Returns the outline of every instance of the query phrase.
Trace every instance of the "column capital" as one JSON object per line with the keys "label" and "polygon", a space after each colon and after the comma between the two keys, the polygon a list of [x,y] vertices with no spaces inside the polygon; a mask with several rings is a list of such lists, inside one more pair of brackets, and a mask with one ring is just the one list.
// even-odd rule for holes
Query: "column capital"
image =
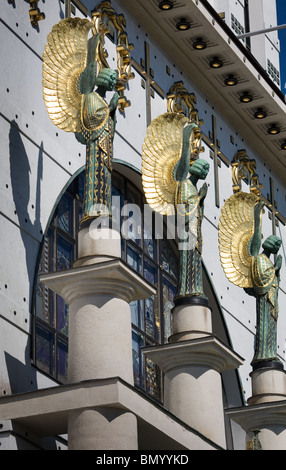
{"label": "column capital", "polygon": [[255,405],[251,405],[238,408],[231,408],[226,410],[226,414],[234,421],[238,424],[247,432],[266,427],[281,426],[286,427],[286,399],[281,401],[271,402]]}
{"label": "column capital", "polygon": [[70,305],[74,300],[91,295],[109,295],[113,297],[122,299],[128,303],[132,301],[150,297],[156,293],[156,289],[142,277],[134,271],[120,259],[113,259],[91,265],[75,267],[68,270],[55,272],[41,275],[40,280],[52,290],[61,296]]}
{"label": "column capital", "polygon": [[184,367],[197,366],[205,367],[216,370],[219,373],[226,370],[232,370],[237,368],[243,363],[243,359],[235,353],[214,336],[209,336],[175,343],[167,344],[155,347],[143,348],[142,352],[158,365],[165,373],[176,369],[180,369]]}

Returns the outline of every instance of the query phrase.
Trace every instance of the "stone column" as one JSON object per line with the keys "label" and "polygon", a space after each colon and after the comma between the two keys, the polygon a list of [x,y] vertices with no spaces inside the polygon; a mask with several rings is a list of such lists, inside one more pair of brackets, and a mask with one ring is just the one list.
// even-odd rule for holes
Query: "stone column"
{"label": "stone column", "polygon": [[[86,380],[108,378],[117,376],[132,385],[133,376],[131,322],[129,303],[133,300],[147,298],[156,292],[148,283],[121,261],[121,243],[119,234],[109,229],[104,229],[100,235],[94,234],[89,227],[79,231],[78,246],[79,257],[70,270],[42,275],[41,281],[62,297],[69,306],[69,348],[68,383],[74,383]],[[86,409],[77,411],[69,418],[68,429],[69,450],[89,450],[112,449],[116,450],[137,448],[137,423],[134,415],[113,407],[105,407],[103,402],[103,406],[92,410]]]}
{"label": "stone column", "polygon": [[247,419],[246,434],[246,441],[249,448],[254,441],[253,433],[258,431],[257,438],[261,446],[262,450],[286,450],[286,418],[285,413],[281,414],[281,410],[272,407],[271,404],[279,403],[285,401],[285,410],[286,408],[286,374],[281,363],[277,361],[266,361],[260,363],[258,366],[253,368],[253,372],[250,374],[252,382],[252,395],[248,400],[248,405],[264,405],[264,411],[262,414],[258,408],[254,419],[252,413],[252,423]]}
{"label": "stone column", "polygon": [[227,415],[233,420],[240,425],[246,434],[246,450],[286,450],[286,374],[281,363],[277,361],[261,361],[253,370],[251,374],[252,386],[252,395],[248,400],[248,406],[237,408],[227,410]]}
{"label": "stone column", "polygon": [[173,334],[169,340],[169,344],[145,349],[144,353],[159,366],[164,373],[164,405],[174,414],[190,426],[223,448],[227,447],[226,443],[221,372],[237,368],[242,363],[241,358],[212,335],[211,311],[204,301],[201,305],[189,303],[187,298],[180,305],[176,305],[173,311],[174,318],[173,327]]}

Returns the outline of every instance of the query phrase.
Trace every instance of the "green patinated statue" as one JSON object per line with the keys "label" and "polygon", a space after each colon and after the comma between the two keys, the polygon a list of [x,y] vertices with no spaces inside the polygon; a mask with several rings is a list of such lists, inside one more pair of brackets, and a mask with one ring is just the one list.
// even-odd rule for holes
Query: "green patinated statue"
{"label": "green patinated statue", "polygon": [[261,202],[254,207],[254,233],[250,244],[251,266],[251,273],[253,288],[246,288],[245,291],[256,298],[257,320],[257,326],[255,352],[252,364],[262,361],[278,361],[277,354],[277,338],[278,302],[278,295],[280,276],[280,271],[282,263],[282,256],[278,255],[273,265],[270,259],[271,254],[276,255],[280,249],[281,243],[281,239],[274,235],[269,236],[262,245],[263,253],[259,254],[261,243],[261,224],[260,222],[263,203]]}
{"label": "green patinated statue", "polygon": [[[184,231],[183,238],[179,233],[179,243],[182,244],[180,251],[180,275],[176,298],[177,299],[184,297],[195,297],[198,299],[207,299],[203,291],[202,264],[202,233],[201,229],[204,209],[204,200],[207,194],[207,185],[205,182],[199,191],[197,187],[198,180],[205,180],[209,171],[209,163],[202,159],[192,160],[195,155],[191,155],[189,142],[191,133],[195,133],[195,138],[199,138],[198,126],[193,123],[184,128],[183,133],[183,142],[182,153],[179,161],[174,170],[174,178],[177,183],[175,199],[175,206],[177,215],[182,216],[184,221]],[[179,228],[180,223],[177,222]]]}
{"label": "green patinated statue", "polygon": [[[276,256],[281,245],[281,240],[275,235],[269,236],[262,244],[263,251],[259,254],[261,247],[261,226],[263,203],[259,194],[255,192],[246,193],[239,190],[227,199],[222,209],[219,224],[219,237],[220,255],[222,266],[227,277],[232,283],[244,289],[247,294],[256,298],[256,335],[254,356],[252,362],[253,369],[266,366],[271,367],[280,367],[277,353],[278,294],[282,259],[281,255]],[[270,259],[270,255],[275,255],[274,265]]]}
{"label": "green patinated statue", "polygon": [[176,225],[179,242],[180,262],[179,280],[175,302],[177,304],[182,302],[207,304],[207,298],[203,291],[202,266],[202,236],[201,227],[203,218],[204,202],[207,192],[207,186],[205,182],[199,191],[197,185],[198,181],[205,179],[209,171],[209,163],[203,159],[199,159],[201,136],[198,120],[191,120],[183,114],[170,112],[159,116],[153,120],[147,131],[143,146],[142,165],[142,174],[143,186],[147,202],[156,211],[162,214],[176,216]]}
{"label": "green patinated statue", "polygon": [[[78,141],[86,146],[86,180],[83,213],[81,223],[102,215],[111,216],[111,178],[113,151],[113,141],[115,129],[115,114],[117,107],[121,113],[130,105],[123,94],[129,80],[135,76],[131,71],[131,60],[130,51],[133,46],[129,44],[125,29],[126,23],[124,16],[116,14],[109,1],[103,1],[92,13],[92,20],[70,17],[62,20],[54,26],[48,36],[43,56],[43,94],[48,113],[53,123],[59,128],[65,131],[74,133]],[[105,34],[110,33],[110,24],[117,32],[117,44],[114,48],[117,56],[117,71],[111,70],[108,64],[104,41]],[[108,105],[106,101],[106,93],[117,89]],[[92,36],[88,38],[92,31]]]}
{"label": "green patinated statue", "polygon": [[[114,90],[117,82],[117,72],[107,68],[101,70],[96,76],[95,50],[97,46],[97,37],[95,36],[88,42],[88,58],[87,65],[80,77],[79,82],[79,90],[82,95],[81,124],[81,131],[75,133],[77,140],[86,145],[86,156],[85,191],[83,212],[81,223],[98,216],[111,216],[111,180],[113,149],[113,141],[115,129],[115,114],[118,102],[118,92],[114,93],[109,105],[105,101],[106,92]],[[93,91],[96,86],[97,90]]]}

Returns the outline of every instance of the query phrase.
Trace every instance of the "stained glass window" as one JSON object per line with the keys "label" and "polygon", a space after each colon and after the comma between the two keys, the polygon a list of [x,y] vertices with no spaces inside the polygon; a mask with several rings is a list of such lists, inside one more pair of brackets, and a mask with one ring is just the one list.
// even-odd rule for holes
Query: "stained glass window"
{"label": "stained glass window", "polygon": [[[142,226],[144,210],[144,198],[141,191],[121,174],[112,172],[113,217],[118,220],[122,235],[122,260],[141,275],[150,283],[157,288],[157,294],[145,300],[135,300],[130,305],[132,329],[132,348],[135,385],[156,399],[161,400],[161,373],[157,366],[142,354],[142,347],[160,344],[168,341],[172,329],[171,310],[176,289],[177,269],[177,257],[176,247],[165,237],[154,238],[154,228]],[[63,384],[66,380],[68,361],[68,308],[63,299],[38,281],[35,291],[34,340],[34,362],[37,367]],[[84,189],[84,171],[74,179],[61,198],[52,217],[51,222],[44,239],[39,269],[39,273],[67,269],[71,267],[76,255],[76,236],[81,215]]]}
{"label": "stained glass window", "polygon": [[50,329],[42,327],[40,324],[36,324],[36,339],[35,343],[36,357],[36,365],[42,370],[49,375],[54,376],[54,337],[53,333]]}
{"label": "stained glass window", "polygon": [[61,200],[58,206],[58,226],[64,231],[70,235],[74,234],[73,233],[73,201],[72,196],[67,193],[65,193],[61,199]]}

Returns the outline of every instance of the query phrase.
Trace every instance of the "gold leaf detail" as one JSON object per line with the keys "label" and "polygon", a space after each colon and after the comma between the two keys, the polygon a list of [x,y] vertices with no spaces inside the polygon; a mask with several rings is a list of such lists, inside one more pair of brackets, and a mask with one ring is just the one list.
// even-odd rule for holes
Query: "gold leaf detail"
{"label": "gold leaf detail", "polygon": [[48,36],[47,41],[43,55],[43,90],[44,100],[50,117],[53,123],[58,127],[68,132],[75,132],[80,131],[81,97],[78,87],[79,78],[86,65],[87,51],[87,38],[89,30],[94,26],[88,19],[72,18],[66,18],[54,26]]}
{"label": "gold leaf detail", "polygon": [[166,113],[159,116],[153,120],[147,130],[147,134],[144,141],[142,159],[142,177],[143,187],[147,202],[155,210],[164,215],[170,215],[174,213],[174,199],[176,188],[176,182],[174,178],[174,169],[176,164],[181,156],[183,131],[184,126],[189,120],[185,115],[176,113]]}
{"label": "gold leaf detail", "polygon": [[253,193],[236,192],[227,200],[222,208],[219,223],[219,247],[221,263],[226,276],[232,283],[240,287],[247,288],[252,288],[251,267],[251,256],[249,250],[249,245],[254,232],[254,207],[260,199],[258,196]]}

